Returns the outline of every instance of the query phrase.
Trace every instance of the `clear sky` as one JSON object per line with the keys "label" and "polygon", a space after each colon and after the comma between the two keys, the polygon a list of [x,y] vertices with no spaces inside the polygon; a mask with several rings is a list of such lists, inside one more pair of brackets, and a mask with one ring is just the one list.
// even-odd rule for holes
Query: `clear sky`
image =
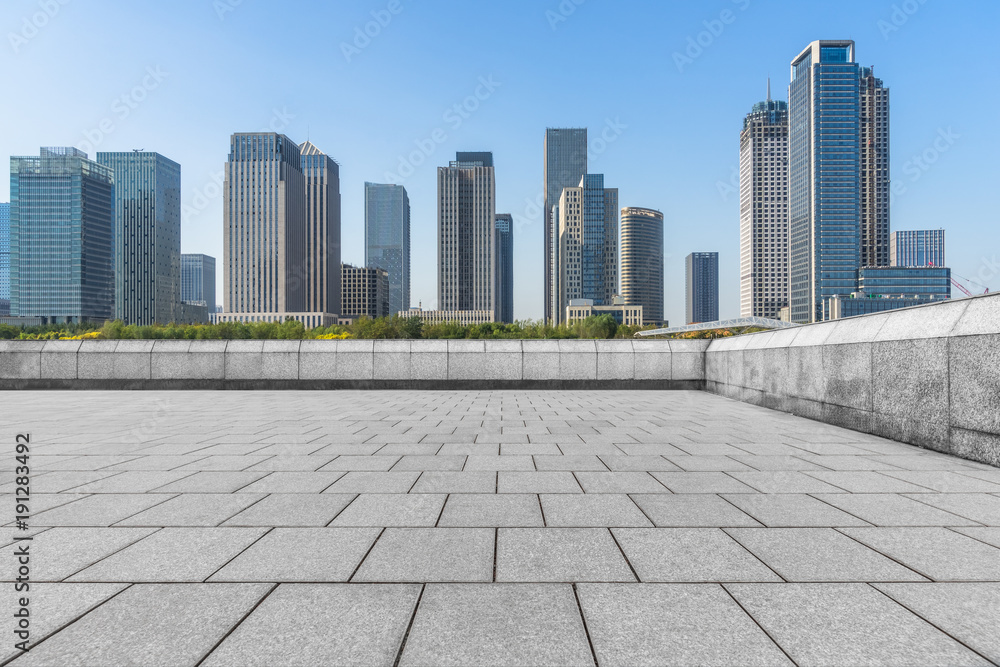
{"label": "clear sky", "polygon": [[[738,149],[742,117],[764,96],[769,75],[774,98],[787,99],[790,61],[813,39],[854,39],[858,58],[891,88],[892,178],[899,192],[892,204],[892,229],[946,228],[949,263],[956,273],[1000,290],[1000,216],[996,202],[1000,150],[997,27],[1000,3],[990,0],[878,0],[823,2],[768,0],[507,0],[496,2],[461,0],[171,0],[4,0],[0,13],[5,42],[0,47],[6,91],[0,110],[0,155],[33,155],[40,146],[73,145],[90,153],[141,148],[158,151],[183,165],[183,252],[201,252],[218,257],[221,300],[222,204],[219,182],[231,132],[277,129],[298,142],[310,140],[341,163],[344,262],[363,263],[363,182],[394,180],[407,186],[412,208],[412,303],[436,307],[436,166],[446,165],[456,151],[492,150],[495,157],[498,212],[512,212],[515,222],[515,318],[542,317],[542,152],[545,127],[589,127],[592,146],[590,169],[619,191],[620,205],[657,208],[665,214],[666,316],[675,324],[684,318],[684,257],[693,250],[720,252],[721,317],[738,316]],[[8,201],[9,180],[2,179],[0,200]]]}

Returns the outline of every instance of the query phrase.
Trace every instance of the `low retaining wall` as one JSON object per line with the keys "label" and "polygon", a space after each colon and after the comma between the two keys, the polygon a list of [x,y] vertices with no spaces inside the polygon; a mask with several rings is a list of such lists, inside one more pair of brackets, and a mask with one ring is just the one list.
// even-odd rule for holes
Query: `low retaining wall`
{"label": "low retaining wall", "polygon": [[706,354],[706,390],[731,398],[1000,466],[1000,293],[836,321],[713,341]]}
{"label": "low retaining wall", "polygon": [[703,389],[707,341],[623,340],[435,340],[175,341],[0,341],[0,389],[34,389],[38,388],[101,389],[294,388],[311,389],[342,388],[616,388]]}

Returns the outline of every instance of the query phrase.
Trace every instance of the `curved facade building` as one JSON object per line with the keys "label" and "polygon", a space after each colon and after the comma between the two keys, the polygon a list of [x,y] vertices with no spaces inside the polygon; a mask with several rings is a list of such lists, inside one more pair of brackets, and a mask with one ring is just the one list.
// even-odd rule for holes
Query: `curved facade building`
{"label": "curved facade building", "polygon": [[642,305],[644,323],[658,323],[663,321],[664,299],[664,269],[663,214],[657,210],[635,207],[623,207],[621,211],[621,264],[620,268],[621,282],[621,293],[627,305]]}

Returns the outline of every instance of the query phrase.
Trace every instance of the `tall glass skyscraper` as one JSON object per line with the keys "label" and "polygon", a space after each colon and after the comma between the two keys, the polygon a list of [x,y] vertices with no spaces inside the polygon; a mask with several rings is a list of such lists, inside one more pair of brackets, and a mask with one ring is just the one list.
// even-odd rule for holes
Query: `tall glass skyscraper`
{"label": "tall glass skyscraper", "polygon": [[410,309],[410,205],[405,186],[392,184],[381,184],[365,182],[365,266],[384,269],[389,275],[389,312],[392,314]]}
{"label": "tall glass skyscraper", "polygon": [[115,210],[113,170],[88,159],[86,153],[74,148],[42,148],[38,157],[10,157],[11,196],[10,225],[11,314],[15,316],[44,317],[55,323],[90,321],[102,321],[112,317],[115,304],[113,250]]}
{"label": "tall glass skyscraper", "polygon": [[300,146],[301,168],[305,180],[306,194],[306,261],[304,273],[307,311],[336,314],[340,312],[342,284],[341,261],[341,201],[338,163],[307,141]]}
{"label": "tall glass skyscraper", "polygon": [[155,152],[97,152],[97,162],[113,170],[115,182],[115,318],[130,324],[146,325],[173,322],[179,317],[180,289],[180,207],[181,170],[179,164]]}
{"label": "tall glass skyscraper", "polygon": [[621,209],[621,293],[626,305],[641,305],[643,309],[643,323],[659,323],[663,321],[664,299],[664,219],[661,211],[637,207],[626,207]]}
{"label": "tall glass skyscraper", "polygon": [[513,220],[511,214],[501,213],[496,215],[495,229],[496,237],[495,241],[496,255],[495,265],[496,283],[495,291],[497,303],[497,320],[508,324],[513,322]]}
{"label": "tall glass skyscraper", "polygon": [[945,229],[936,230],[903,230],[892,232],[890,238],[890,252],[891,266],[910,267],[935,266],[942,267],[946,266],[945,254]]}
{"label": "tall glass skyscraper", "polygon": [[558,203],[564,188],[577,186],[588,169],[588,141],[586,128],[547,128],[545,133],[543,174],[544,182],[544,206],[543,215],[544,233],[545,317],[553,321],[559,321],[565,316],[559,312],[558,280],[559,264],[558,252],[559,216],[553,209]]}
{"label": "tall glass skyscraper", "polygon": [[861,171],[860,186],[861,208],[861,267],[890,266],[890,182],[889,175],[890,163],[889,130],[889,89],[884,86],[882,80],[875,77],[873,69],[865,67],[860,70],[860,147]]}
{"label": "tall glass skyscraper", "polygon": [[795,322],[822,321],[824,298],[851,293],[856,289],[861,253],[860,68],[855,61],[853,40],[814,41],[792,61],[789,91],[789,206],[791,319]]}
{"label": "tall glass skyscraper", "polygon": [[438,308],[445,311],[490,311],[496,319],[495,278],[495,178],[492,152],[458,152],[449,167],[438,167],[438,269],[439,273]]}
{"label": "tall glass skyscraper", "polygon": [[207,306],[208,313],[216,313],[216,261],[214,257],[201,254],[181,254],[181,301]]}
{"label": "tall glass skyscraper", "polygon": [[688,255],[686,259],[686,324],[717,321],[719,317],[718,264],[718,252],[696,252]]}
{"label": "tall glass skyscraper", "polygon": [[0,203],[0,300],[5,301],[0,306],[0,313],[9,314],[10,286],[10,203]]}

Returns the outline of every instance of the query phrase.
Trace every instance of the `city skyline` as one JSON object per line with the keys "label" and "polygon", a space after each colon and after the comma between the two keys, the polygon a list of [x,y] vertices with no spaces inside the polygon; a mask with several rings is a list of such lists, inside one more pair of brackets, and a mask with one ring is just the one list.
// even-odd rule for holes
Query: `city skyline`
{"label": "city skyline", "polygon": [[[645,7],[643,12],[588,3],[563,17],[558,9],[515,3],[505,9],[456,7],[442,15],[408,5],[350,63],[337,52],[327,69],[350,103],[335,103],[295,77],[232,106],[218,95],[232,95],[243,74],[213,91],[208,81],[228,67],[176,54],[158,35],[143,40],[121,33],[121,27],[152,20],[189,25],[205,38],[210,54],[234,40],[254,39],[271,21],[281,25],[303,5],[292,3],[284,13],[243,3],[220,17],[213,11],[135,9],[110,19],[69,5],[28,43],[5,54],[15,84],[27,76],[52,78],[54,93],[42,91],[38,102],[2,112],[19,135],[4,138],[7,155],[32,154],[39,145],[80,145],[93,160],[97,152],[143,148],[168,154],[184,167],[182,250],[221,257],[221,188],[214,179],[224,162],[226,140],[231,132],[272,126],[293,137],[314,142],[343,164],[344,258],[363,257],[363,182],[411,172],[400,181],[410,193],[414,234],[411,305],[437,306],[435,276],[434,166],[455,150],[492,149],[498,164],[497,209],[512,212],[515,228],[515,317],[538,319],[543,315],[542,206],[534,206],[542,181],[541,147],[546,127],[589,127],[592,171],[602,173],[621,190],[620,205],[657,207],[665,214],[665,319],[683,320],[683,256],[697,248],[720,250],[720,315],[738,315],[738,197],[731,179],[739,158],[734,134],[748,107],[763,97],[764,79],[770,74],[775,98],[784,97],[790,58],[813,39],[847,37],[857,42],[857,61],[893,88],[892,181],[903,190],[893,198],[893,230],[937,228],[946,218],[950,242],[949,262],[955,273],[989,285],[996,283],[993,249],[981,243],[995,214],[986,202],[996,145],[984,112],[996,91],[973,84],[972,73],[945,63],[922,46],[933,35],[944,47],[961,42],[970,60],[989,58],[976,37],[998,8],[985,3],[967,3],[963,13],[923,5],[901,25],[894,24],[890,8],[848,2],[836,9],[819,8],[812,16],[781,17],[782,8],[723,2],[719,7]],[[606,27],[645,30],[647,22],[663,32],[655,54],[639,39],[622,55],[595,53],[585,58],[588,78],[597,80],[602,91],[620,90],[636,78],[620,65],[637,57],[655,57],[654,82],[668,92],[636,105],[620,96],[568,88],[558,102],[544,102],[515,117],[545,78],[532,73],[539,58],[580,82],[583,72],[560,49]],[[475,19],[488,20],[502,34],[525,22],[531,34],[552,39],[517,58],[489,45],[446,78],[411,77],[446,56],[446,49],[413,50],[416,42]],[[63,55],[83,38],[74,32],[108,36],[112,29],[137,56],[133,64],[113,63],[102,81],[68,80],[90,57],[85,52],[71,64]],[[348,43],[382,5],[371,3],[355,9],[319,13],[336,44]],[[416,105],[401,116],[384,103],[392,97],[420,92]],[[951,105],[934,105],[933,79],[953,82]],[[195,107],[206,120],[197,127],[170,128]],[[36,5],[23,3],[3,10],[13,26]],[[772,24],[778,35],[757,49],[754,33]],[[420,143],[434,151],[419,163],[409,159]],[[67,93],[75,95],[72,116],[56,102]],[[120,106],[131,113],[121,119],[108,102],[128,96]],[[732,60],[753,43],[755,57]],[[389,79],[376,85],[369,78],[376,69]],[[703,31],[709,45],[688,48]],[[718,14],[726,8],[736,18],[723,24]],[[388,73],[388,60],[402,65],[400,73]],[[55,71],[56,61],[69,65],[66,75]],[[106,116],[114,131],[99,130]],[[371,89],[371,101],[357,91]],[[548,10],[566,20],[550,20]]]}

